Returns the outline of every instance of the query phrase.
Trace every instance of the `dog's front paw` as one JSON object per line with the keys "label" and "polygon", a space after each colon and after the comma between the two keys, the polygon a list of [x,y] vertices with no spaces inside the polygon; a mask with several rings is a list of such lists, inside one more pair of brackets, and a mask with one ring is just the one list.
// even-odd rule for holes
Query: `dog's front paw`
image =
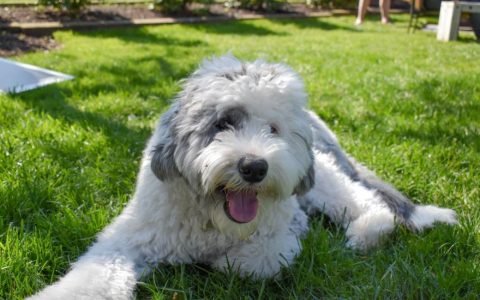
{"label": "dog's front paw", "polygon": [[255,278],[261,278],[274,277],[278,274],[280,270],[282,265],[278,258],[274,259],[255,257],[249,257],[241,256],[232,257],[225,255],[213,262],[213,267],[223,272],[229,273],[232,272],[238,274],[243,277],[248,276],[252,276]]}
{"label": "dog's front paw", "polygon": [[247,243],[231,249],[224,255],[213,262],[213,267],[219,270],[226,272],[233,271],[243,276],[247,276],[251,275],[256,278],[260,278],[273,277],[278,275],[282,266],[286,266],[291,264],[295,257],[301,251],[301,246],[295,235],[291,234],[280,234],[273,237],[264,238],[253,241]]}

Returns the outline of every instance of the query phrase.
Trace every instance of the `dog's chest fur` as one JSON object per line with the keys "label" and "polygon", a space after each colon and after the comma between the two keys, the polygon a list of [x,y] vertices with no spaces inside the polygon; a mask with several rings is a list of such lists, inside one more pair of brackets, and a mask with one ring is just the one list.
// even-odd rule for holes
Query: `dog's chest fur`
{"label": "dog's chest fur", "polygon": [[138,229],[127,228],[124,230],[135,232],[137,236],[133,237],[133,242],[140,247],[143,254],[150,263],[210,262],[224,255],[231,248],[242,244],[249,243],[250,238],[257,238],[261,236],[269,236],[287,231],[294,231],[299,233],[299,226],[304,232],[308,228],[303,217],[301,224],[296,221],[303,212],[299,208],[295,197],[282,201],[270,203],[269,207],[264,207],[262,222],[258,224],[258,228],[253,236],[242,239],[231,237],[222,233],[212,226],[210,218],[205,207],[214,204],[205,199],[199,199],[180,179],[166,183],[156,182],[148,186],[150,193],[159,193],[156,199],[148,203],[131,203],[127,209],[135,210],[130,213],[152,221],[145,227]]}

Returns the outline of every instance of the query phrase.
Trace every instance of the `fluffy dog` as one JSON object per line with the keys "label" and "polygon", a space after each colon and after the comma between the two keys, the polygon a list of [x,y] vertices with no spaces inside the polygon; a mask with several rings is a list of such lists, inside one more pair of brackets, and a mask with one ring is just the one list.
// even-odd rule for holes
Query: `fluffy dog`
{"label": "fluffy dog", "polygon": [[299,239],[308,229],[308,215],[321,211],[345,228],[349,247],[364,250],[377,244],[380,237],[391,232],[397,222],[417,231],[433,226],[434,222],[457,223],[454,210],[428,206],[415,205],[398,191],[352,159],[342,150],[335,136],[318,116],[305,108],[307,98],[302,80],[288,66],[260,61],[242,62],[228,55],[204,61],[196,72],[183,82],[183,88],[170,108],[162,117],[144,152],[134,196],[121,214],[98,236],[98,240],[58,282],[40,292],[30,299],[128,299],[132,297],[136,282],[150,267],[160,263],[178,264],[191,263],[206,263],[219,270],[232,269],[243,275],[252,274],[256,277],[276,276],[282,265],[289,265],[301,250]]}

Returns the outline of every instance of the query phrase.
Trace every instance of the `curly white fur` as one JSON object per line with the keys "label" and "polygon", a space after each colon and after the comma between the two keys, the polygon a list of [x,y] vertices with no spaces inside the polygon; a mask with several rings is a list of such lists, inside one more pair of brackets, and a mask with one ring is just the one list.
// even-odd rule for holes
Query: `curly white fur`
{"label": "curly white fur", "polygon": [[[282,266],[290,264],[302,248],[299,239],[308,229],[307,215],[319,211],[326,213],[331,219],[345,227],[349,246],[356,249],[366,249],[377,244],[380,237],[392,231],[397,217],[411,229],[420,229],[431,226],[435,221],[456,224],[455,212],[431,206],[415,206],[391,186],[383,182],[346,155],[340,147],[335,136],[315,114],[305,109],[307,99],[302,82],[298,75],[285,65],[267,63],[263,61],[241,62],[230,55],[205,61],[196,72],[184,81],[182,90],[168,112],[163,115],[144,152],[134,196],[124,210],[99,236],[95,244],[76,262],[65,276],[29,299],[132,299],[136,281],[147,272],[149,267],[159,263],[181,264],[199,262],[206,263],[221,271],[230,268],[244,275],[251,274],[258,277],[267,277],[276,275]],[[239,223],[226,213],[225,191],[254,191],[258,200],[259,210],[251,222]],[[261,158],[268,164],[268,172],[260,182],[248,182],[239,172],[238,162],[246,156]]]}

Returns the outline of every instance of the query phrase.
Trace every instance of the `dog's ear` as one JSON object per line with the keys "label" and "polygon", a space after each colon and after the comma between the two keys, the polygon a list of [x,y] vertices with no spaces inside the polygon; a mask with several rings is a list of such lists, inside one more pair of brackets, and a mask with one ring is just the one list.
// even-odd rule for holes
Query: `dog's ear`
{"label": "dog's ear", "polygon": [[307,172],[304,177],[303,177],[295,188],[294,190],[294,194],[296,194],[300,196],[305,194],[314,186],[315,182],[315,177],[314,164],[312,163],[307,171]]}
{"label": "dog's ear", "polygon": [[174,178],[180,176],[180,173],[175,162],[174,154],[176,149],[176,143],[174,126],[173,125],[175,116],[178,114],[178,108],[174,104],[161,118],[157,129],[160,133],[160,139],[153,152],[151,163],[151,169],[156,176],[162,181]]}

